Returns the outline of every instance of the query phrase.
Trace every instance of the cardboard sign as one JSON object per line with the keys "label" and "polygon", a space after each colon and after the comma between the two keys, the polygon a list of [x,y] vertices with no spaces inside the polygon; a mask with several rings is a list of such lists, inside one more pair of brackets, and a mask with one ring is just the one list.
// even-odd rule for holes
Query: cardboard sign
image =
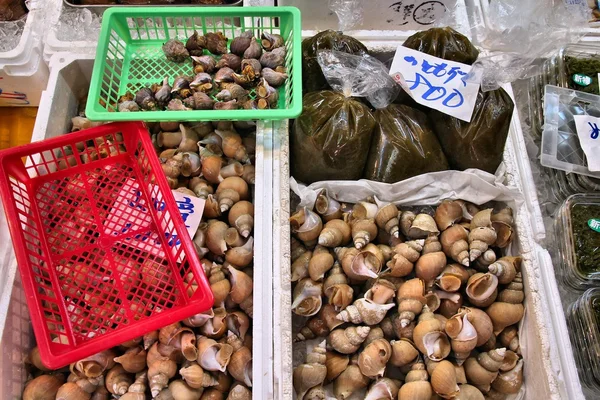
{"label": "cardboard sign", "polygon": [[465,80],[471,70],[471,66],[456,62],[446,60],[404,47],[400,45],[397,50],[389,73],[416,102],[470,123],[480,84]]}
{"label": "cardboard sign", "polygon": [[574,115],[573,117],[576,125],[576,129],[578,137],[579,138],[581,147],[585,154],[587,159],[587,167],[590,171],[595,172],[600,171],[600,118],[586,115]]}
{"label": "cardboard sign", "polygon": [[[143,198],[137,181],[129,179],[122,188],[104,224],[104,233],[108,235],[117,236],[133,231],[142,230],[153,223],[148,209],[148,205]],[[140,233],[126,239],[130,245],[150,252],[156,255],[161,255],[161,242],[171,247],[180,247],[181,241],[174,232],[174,228],[172,220],[168,225],[161,227],[165,232],[164,237],[159,237],[156,233],[148,231],[144,233]],[[189,235],[193,238],[200,223],[206,200],[173,191],[175,200]],[[162,198],[153,198],[151,207],[158,211],[164,210],[166,206]]]}

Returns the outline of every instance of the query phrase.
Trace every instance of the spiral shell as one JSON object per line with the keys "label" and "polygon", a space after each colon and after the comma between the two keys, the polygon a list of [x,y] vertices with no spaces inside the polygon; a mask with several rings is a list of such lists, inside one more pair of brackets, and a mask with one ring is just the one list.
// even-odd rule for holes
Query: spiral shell
{"label": "spiral shell", "polygon": [[421,256],[417,261],[415,265],[415,270],[416,276],[424,280],[428,286],[432,286],[435,280],[441,273],[446,265],[446,256],[443,252],[439,251],[439,252],[428,253]]}
{"label": "spiral shell", "polygon": [[338,219],[342,218],[342,213],[341,204],[332,198],[328,196],[326,188],[319,193],[315,202],[315,210],[326,222],[334,219]]}
{"label": "spiral shell", "polygon": [[332,248],[348,244],[352,237],[351,234],[352,231],[350,226],[344,221],[340,219],[333,219],[326,223],[318,238],[318,244],[327,247]]}
{"label": "spiral shell", "polygon": [[394,204],[390,203],[385,203],[380,205],[375,216],[375,221],[378,227],[382,229],[389,234],[394,237],[398,238],[400,233],[399,228],[398,209]]}
{"label": "spiral shell", "polygon": [[328,248],[321,245],[318,245],[314,250],[311,258],[308,265],[308,271],[309,275],[312,280],[317,281],[322,280],[326,272],[330,270],[334,263],[334,259]]}
{"label": "spiral shell", "polygon": [[396,277],[401,277],[409,275],[413,270],[415,262],[419,259],[421,250],[422,252],[424,241],[422,240],[415,240],[398,244],[393,249],[394,255],[392,260],[388,261],[387,266],[390,270],[390,275]]}
{"label": "spiral shell", "polygon": [[465,266],[469,266],[469,255],[468,232],[462,225],[455,225],[443,231],[440,236],[440,240],[444,253],[455,261]]}
{"label": "spiral shell", "polygon": [[391,341],[392,353],[390,360],[389,360],[391,364],[397,367],[402,367],[414,363],[418,358],[420,354],[413,342],[407,339],[403,338],[403,339]]}
{"label": "spiral shell", "polygon": [[465,361],[464,366],[465,371],[468,381],[482,391],[486,392],[490,390],[490,386],[492,382],[498,375],[499,369],[503,362],[505,353],[505,348],[500,348],[481,353],[476,357],[470,357]]}
{"label": "spiral shell", "polygon": [[315,282],[308,278],[305,278],[300,281],[293,290],[293,297],[292,310],[295,314],[303,316],[312,316],[318,313],[322,304],[322,283]]}
{"label": "spiral shell", "polygon": [[453,364],[445,360],[439,363],[433,371],[431,375],[431,384],[434,391],[436,393],[442,397],[448,399],[453,399],[459,392],[459,388],[457,384],[456,370]]}
{"label": "spiral shell", "polygon": [[424,295],[425,291],[425,286],[423,281],[418,278],[414,278],[403,283],[398,290],[397,296],[399,316],[401,327],[406,327],[410,322],[414,320],[416,316],[420,314],[426,302]]}
{"label": "spiral shell", "polygon": [[497,276],[500,284],[507,284],[511,283],[516,276],[520,269],[522,258],[520,257],[514,257],[506,256],[499,259],[495,262],[489,266],[489,272]]}
{"label": "spiral shell", "polygon": [[371,386],[367,392],[364,400],[393,400],[397,399],[398,392],[401,385],[399,381],[384,377],[385,378],[378,378]]}
{"label": "spiral shell", "polygon": [[305,207],[290,217],[290,222],[292,231],[298,239],[306,243],[309,243],[317,239],[323,227],[322,221],[319,215],[310,210],[306,207]]}
{"label": "spiral shell", "polygon": [[492,383],[492,388],[500,393],[507,394],[514,394],[518,393],[522,385],[523,381],[523,361],[521,358],[517,363],[511,370],[505,372],[501,372],[498,376]]}
{"label": "spiral shell", "polygon": [[373,378],[380,376],[383,376],[386,365],[390,358],[392,353],[392,349],[390,344],[387,340],[380,338],[382,339],[377,339],[371,342],[360,352],[358,360],[358,365],[362,374],[368,377]]}
{"label": "spiral shell", "polygon": [[371,380],[368,377],[364,376],[357,365],[350,365],[334,380],[333,389],[336,399],[346,400],[354,393],[367,387]]}
{"label": "spiral shell", "polygon": [[293,370],[293,383],[298,399],[302,399],[308,390],[323,383],[327,375],[326,358],[325,341],[323,341],[314,348],[307,356],[306,363],[300,365]]}
{"label": "spiral shell", "polygon": [[430,400],[434,393],[430,382],[429,381],[429,376],[423,363],[419,362],[414,364],[406,376],[404,385],[401,386],[399,392],[398,399],[425,400]]}
{"label": "spiral shell", "polygon": [[497,296],[498,279],[495,275],[488,273],[485,274],[481,273],[476,273],[469,278],[465,291],[471,303],[478,307],[487,307],[495,301]]}
{"label": "spiral shell", "polygon": [[454,224],[462,219],[463,215],[463,211],[462,207],[460,203],[452,200],[443,200],[437,208],[435,212],[434,219],[440,231],[443,231],[454,225]]}
{"label": "spiral shell", "polygon": [[396,305],[394,303],[386,304],[377,304],[365,298],[362,298],[355,301],[354,303],[338,314],[337,318],[342,321],[347,322],[351,322],[355,324],[364,323],[369,326],[378,324],[383,320],[389,309],[393,308]]}
{"label": "spiral shell", "polygon": [[337,258],[340,262],[345,273],[349,278],[358,281],[364,281],[370,278],[376,278],[383,264],[383,256],[380,250],[374,245],[371,243],[359,251],[357,248],[336,248],[335,251]]}
{"label": "spiral shell", "polygon": [[345,329],[334,329],[329,335],[329,341],[334,349],[340,353],[345,354],[350,354],[356,352],[361,344],[365,341],[370,331],[370,327],[360,326],[351,326]]}
{"label": "spiral shell", "polygon": [[419,317],[419,321],[414,330],[413,335],[413,339],[416,346],[421,352],[434,361],[439,361],[445,358],[449,355],[451,349],[450,344],[446,335],[442,330],[443,328],[442,324],[425,305],[422,313]]}
{"label": "spiral shell", "polygon": [[326,381],[330,382],[337,378],[347,367],[349,364],[350,359],[349,356],[340,354],[336,352],[331,352],[327,351],[326,354],[326,362],[327,372]]}
{"label": "spiral shell", "polygon": [[431,235],[438,235],[439,231],[435,222],[434,218],[427,214],[418,214],[415,218],[411,225],[410,229],[408,231],[408,237],[415,239],[424,239]]}
{"label": "spiral shell", "polygon": [[468,358],[471,352],[476,346],[478,337],[477,336],[477,331],[468,318],[467,312],[463,312],[455,315],[446,322],[445,329],[446,333],[451,339],[451,347],[454,352],[456,361],[460,366]]}
{"label": "spiral shell", "polygon": [[377,225],[375,223],[374,219],[359,219],[355,220],[351,223],[352,235],[352,239],[356,248],[361,249],[376,238],[378,231]]}

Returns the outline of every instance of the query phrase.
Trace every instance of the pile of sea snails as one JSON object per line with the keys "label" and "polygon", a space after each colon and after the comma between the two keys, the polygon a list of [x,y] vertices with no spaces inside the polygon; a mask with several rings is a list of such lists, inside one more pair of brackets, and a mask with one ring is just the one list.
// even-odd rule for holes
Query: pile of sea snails
{"label": "pile of sea snails", "polygon": [[314,211],[306,207],[291,215],[293,300],[292,309],[297,326],[303,325],[295,337],[296,343],[315,339],[305,361],[293,370],[293,383],[298,399],[324,399],[328,390],[339,400],[361,393],[366,400],[396,399],[427,400],[437,398],[468,400],[497,399],[519,392],[524,377],[517,327],[524,314],[521,257],[499,256],[513,238],[513,220],[511,208],[483,209],[461,200],[444,200],[431,214],[400,210],[393,204],[366,200],[353,205],[340,204],[322,191],[316,200]]}
{"label": "pile of sea snails", "polygon": [[278,107],[279,95],[277,88],[285,83],[288,77],[285,66],[286,47],[282,36],[267,32],[262,33],[260,44],[255,38],[252,31],[247,31],[232,40],[228,49],[228,39],[220,32],[210,32],[202,36],[195,31],[185,44],[177,39],[168,40],[162,48],[167,59],[176,63],[184,63],[191,58],[189,76],[176,76],[170,85],[171,76],[164,77],[163,81],[140,89],[134,94],[129,92],[119,98],[117,107],[119,112],[167,110],[171,111],[200,110],[267,109]]}
{"label": "pile of sea snails", "polygon": [[[195,247],[211,286],[215,301],[212,309],[79,361],[58,371],[49,371],[41,362],[38,349],[34,348],[27,361],[30,366],[31,378],[27,383],[22,396],[23,400],[107,400],[113,398],[124,400],[156,399],[161,400],[252,400],[253,239],[254,217],[251,188],[254,183],[255,132],[251,124],[239,122],[236,127],[230,122],[215,122],[150,124],[155,144],[170,184],[175,190],[206,199],[206,204],[200,225],[193,239]],[[144,282],[144,266],[140,266],[140,273]]]}

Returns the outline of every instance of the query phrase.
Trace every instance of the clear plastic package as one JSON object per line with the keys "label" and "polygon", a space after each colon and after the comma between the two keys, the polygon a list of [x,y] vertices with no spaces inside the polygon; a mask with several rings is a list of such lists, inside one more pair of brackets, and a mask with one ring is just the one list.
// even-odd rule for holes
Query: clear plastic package
{"label": "clear plastic package", "polygon": [[544,128],[542,135],[540,161],[543,166],[594,177],[600,179],[600,172],[591,171],[588,167],[588,159],[581,145],[575,124],[575,116],[587,116],[600,117],[600,102],[597,95],[555,86],[546,86],[544,97]]}
{"label": "clear plastic package", "polygon": [[575,357],[581,381],[590,389],[596,391],[600,390],[600,324],[600,288],[593,288],[588,290],[575,302],[569,307],[567,315],[567,320]]}
{"label": "clear plastic package", "polygon": [[594,229],[596,219],[600,225],[600,194],[593,194],[579,193],[568,197],[558,210],[555,221],[555,229],[558,245],[558,274],[566,285],[575,290],[583,290],[600,284],[600,227]]}
{"label": "clear plastic package", "polygon": [[[530,94],[530,114],[533,132],[541,136],[544,119],[543,101],[544,89],[546,85],[551,85],[579,90],[594,87],[597,95],[600,88],[598,81],[598,73],[600,73],[600,45],[592,43],[583,43],[581,44],[573,44],[563,47],[554,55],[548,58],[543,62],[541,74],[537,75],[530,80],[529,90]],[[575,83],[573,79],[574,75],[583,72],[574,70],[581,65],[572,62],[578,60],[592,61],[592,68],[597,61],[599,70],[594,74],[583,74],[591,78],[591,82],[585,86]],[[586,64],[583,68],[589,68]]]}

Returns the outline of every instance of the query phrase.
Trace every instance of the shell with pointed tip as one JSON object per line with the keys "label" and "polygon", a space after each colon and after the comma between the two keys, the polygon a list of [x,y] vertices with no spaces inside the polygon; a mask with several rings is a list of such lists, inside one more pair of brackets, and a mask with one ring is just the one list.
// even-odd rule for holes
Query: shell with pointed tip
{"label": "shell with pointed tip", "polygon": [[248,200],[249,187],[245,180],[238,176],[231,176],[222,180],[219,184],[215,192],[215,194],[219,203],[220,211],[224,213],[233,207],[233,205],[242,200]]}
{"label": "shell with pointed tip", "polygon": [[367,387],[370,382],[370,379],[362,374],[359,367],[356,365],[350,365],[334,380],[333,389],[336,399],[343,400],[347,399],[354,393]]}
{"label": "shell with pointed tip", "polygon": [[328,276],[323,283],[323,292],[328,299],[330,305],[334,306],[337,311],[342,310],[352,303],[353,299],[353,289],[348,284],[348,280],[338,263],[335,263]]}
{"label": "shell with pointed tip", "polygon": [[326,272],[330,270],[334,264],[334,260],[333,256],[327,247],[321,245],[317,245],[313,252],[310,260],[308,266],[308,271],[309,275],[312,280],[317,281],[322,280]]}
{"label": "shell with pointed tip", "polygon": [[518,257],[505,256],[499,259],[495,262],[489,266],[489,272],[497,276],[500,284],[507,284],[511,283],[516,276],[520,269],[522,258]]}
{"label": "shell with pointed tip", "polygon": [[490,248],[484,252],[481,256],[477,258],[471,266],[478,271],[483,272],[488,272],[489,266],[495,262],[497,258],[495,251]]}
{"label": "shell with pointed tip", "polygon": [[392,353],[392,349],[390,344],[387,340],[380,338],[371,342],[360,352],[358,360],[358,365],[362,374],[368,377],[373,378],[383,376],[386,365],[390,358]]}
{"label": "shell with pointed tip", "polygon": [[423,281],[418,278],[414,278],[403,283],[398,290],[397,295],[399,318],[401,327],[406,327],[410,322],[414,320],[416,316],[420,314],[426,302],[424,295],[425,291],[425,286]]}
{"label": "shell with pointed tip", "polygon": [[203,388],[194,388],[190,387],[187,383],[180,379],[176,379],[169,383],[169,389],[172,395],[174,400],[194,400],[199,398],[203,392]]}
{"label": "shell with pointed tip", "polygon": [[179,371],[179,372],[183,379],[190,387],[195,388],[199,388],[206,387],[215,386],[218,382],[214,377],[207,372],[205,372],[202,368],[196,361],[185,364]]}
{"label": "shell with pointed tip", "polygon": [[95,354],[70,365],[70,370],[79,377],[94,378],[98,377],[104,373],[104,371],[111,369],[115,366],[115,360],[114,362],[115,353],[110,349]]}
{"label": "shell with pointed tip", "polygon": [[352,231],[350,225],[342,219],[334,219],[327,222],[320,233],[318,240],[318,244],[326,247],[333,248],[345,245],[350,242],[352,235]]}
{"label": "shell with pointed tip", "polygon": [[444,360],[439,363],[433,371],[431,375],[431,384],[434,391],[436,393],[440,396],[447,399],[453,399],[459,392],[459,388],[457,384],[457,380],[455,367],[451,362]]}
{"label": "shell with pointed tip", "polygon": [[206,246],[213,254],[218,255],[224,255],[227,249],[227,245],[225,241],[225,234],[229,226],[224,222],[216,220],[209,220],[206,235]]}
{"label": "shell with pointed tip", "polygon": [[375,223],[374,219],[359,219],[355,220],[351,223],[352,235],[352,239],[354,244],[357,249],[361,249],[376,238],[378,231],[377,225]]}
{"label": "shell with pointed tip", "polygon": [[215,263],[213,263],[211,267],[209,281],[214,297],[214,304],[217,306],[221,305],[225,300],[226,297],[228,296],[231,289],[231,285],[230,281],[226,278],[221,266]]}
{"label": "shell with pointed tip", "polygon": [[505,347],[518,354],[520,354],[520,347],[517,327],[515,325],[509,326],[503,329],[498,336],[498,341]]}
{"label": "shell with pointed tip", "polygon": [[498,376],[492,383],[492,388],[500,393],[507,394],[514,394],[518,393],[522,385],[523,381],[523,361],[521,358],[511,370],[505,372],[501,372]]}
{"label": "shell with pointed tip", "polygon": [[469,278],[465,292],[471,303],[476,306],[482,308],[491,305],[496,299],[498,293],[497,289],[498,285],[498,278],[494,275],[490,273],[476,273]]}
{"label": "shell with pointed tip", "polygon": [[400,218],[400,229],[402,233],[405,237],[409,237],[409,231],[416,216],[412,211],[406,211],[402,212],[399,212]]}
{"label": "shell with pointed tip", "polygon": [[436,235],[440,234],[435,221],[430,215],[421,213],[417,215],[412,223],[410,228],[408,231],[408,237],[415,239],[423,239],[427,238],[431,234]]}
{"label": "shell with pointed tip", "polygon": [[242,237],[247,238],[252,231],[254,225],[254,221],[253,217],[254,213],[254,207],[252,203],[246,200],[242,200],[233,205],[233,207],[229,210],[228,219],[229,225],[236,228]]}
{"label": "shell with pointed tip", "polygon": [[293,371],[293,383],[298,399],[303,399],[307,391],[316,386],[322,385],[327,375],[326,358],[325,341],[323,341],[314,348],[311,353],[307,354],[306,363],[297,366]]}
{"label": "shell with pointed tip", "polygon": [[430,382],[428,374],[423,363],[419,362],[414,364],[406,376],[404,385],[401,386],[398,395],[399,400],[409,399],[412,400],[430,400],[434,393]]}
{"label": "shell with pointed tip", "polygon": [[292,231],[298,239],[306,243],[314,242],[318,238],[323,226],[322,221],[319,215],[310,210],[306,206],[290,217],[290,222]]}
{"label": "shell with pointed tip", "polygon": [[337,318],[342,321],[357,324],[363,323],[370,326],[379,324],[383,319],[389,310],[395,306],[395,303],[383,304],[377,304],[365,298],[361,298],[356,300],[353,304],[349,306],[338,314]]}
{"label": "shell with pointed tip", "polygon": [[210,371],[217,371],[224,372],[230,361],[233,351],[233,349],[231,345],[224,343],[218,343],[214,340],[203,336],[197,336],[198,352],[198,362],[203,369]]}
{"label": "shell with pointed tip", "polygon": [[444,253],[455,261],[465,266],[469,266],[469,255],[468,232],[462,225],[455,225],[443,231],[440,236],[440,240]]}
{"label": "shell with pointed tip", "polygon": [[464,362],[464,367],[468,382],[484,392],[489,391],[491,382],[498,376],[498,371],[504,360],[505,351],[504,347],[499,349],[494,349],[487,352],[481,353],[476,357],[470,357]]}
{"label": "shell with pointed tip", "polygon": [[515,277],[498,295],[497,301],[509,303],[514,304],[518,304],[523,302],[524,296],[522,276],[520,272],[518,272]]}
{"label": "shell with pointed tip", "polygon": [[440,204],[436,209],[434,217],[436,223],[440,231],[443,231],[447,229],[455,223],[461,220],[463,216],[463,211],[462,207],[460,203],[452,200],[443,200]]}
{"label": "shell with pointed tip", "polygon": [[309,278],[304,278],[295,287],[293,291],[293,297],[292,310],[295,314],[308,317],[317,314],[321,308],[322,304],[322,283],[313,281]]}
{"label": "shell with pointed tip", "polygon": [[519,355],[511,350],[506,350],[504,360],[500,368],[500,371],[503,372],[509,371],[515,367],[520,359]]}
{"label": "shell with pointed tip", "polygon": [[440,275],[446,265],[446,256],[443,252],[439,251],[439,252],[428,253],[421,256],[417,261],[415,265],[415,273],[417,277],[423,279],[428,286],[432,286],[434,281],[435,281],[436,277]]}
{"label": "shell with pointed tip", "polygon": [[228,400],[252,400],[252,392],[248,388],[243,385],[239,383],[235,383],[231,388],[228,394],[227,399]]}
{"label": "shell with pointed tip", "polygon": [[441,252],[442,250],[442,246],[437,235],[435,234],[430,234],[425,240],[424,238],[424,243],[423,247],[422,254],[426,254],[436,252]]}
{"label": "shell with pointed tip", "polygon": [[413,270],[415,262],[419,259],[423,246],[423,240],[415,240],[398,244],[393,249],[394,254],[392,260],[388,261],[387,266],[390,270],[390,275],[396,277],[403,277],[409,275]]}
{"label": "shell with pointed tip", "polygon": [[305,325],[301,328],[294,341],[298,342],[306,340],[314,339],[317,337],[323,337],[327,336],[330,331],[322,315],[323,307],[321,311],[318,315],[308,320]]}
{"label": "shell with pointed tip", "polygon": [[331,352],[327,351],[326,354],[326,364],[327,370],[326,381],[329,382],[333,381],[335,379],[348,367],[350,359],[348,355],[343,355],[336,352]]}
{"label": "shell with pointed tip", "polygon": [[291,279],[292,283],[308,277],[308,266],[312,257],[312,251],[306,251],[297,257],[298,258],[292,262],[291,271],[292,269]]}
{"label": "shell with pointed tip", "polygon": [[410,340],[403,338],[399,340],[395,340],[391,341],[392,353],[390,360],[389,360],[391,364],[397,367],[402,367],[414,363],[418,358],[420,354],[418,350]]}
{"label": "shell with pointed tip", "polygon": [[381,269],[383,261],[383,256],[377,247],[371,243],[361,250],[354,248],[347,248],[341,247],[335,249],[336,256],[348,278],[358,281],[365,281],[371,278],[376,278]]}
{"label": "shell with pointed tip", "polygon": [[360,346],[365,340],[370,332],[370,328],[365,326],[351,326],[345,329],[339,328],[331,331],[328,337],[330,343],[333,348],[340,353],[345,354],[350,354],[356,352]]}
{"label": "shell with pointed tip", "polygon": [[398,238],[400,233],[399,228],[398,209],[394,204],[390,203],[383,203],[378,209],[375,217],[375,221],[378,227],[382,229],[393,237]]}
{"label": "shell with pointed tip", "polygon": [[469,257],[470,261],[474,261],[486,251],[488,247],[494,244],[497,238],[496,231],[490,227],[485,226],[481,227],[473,227],[469,233],[468,239],[469,241]]}

